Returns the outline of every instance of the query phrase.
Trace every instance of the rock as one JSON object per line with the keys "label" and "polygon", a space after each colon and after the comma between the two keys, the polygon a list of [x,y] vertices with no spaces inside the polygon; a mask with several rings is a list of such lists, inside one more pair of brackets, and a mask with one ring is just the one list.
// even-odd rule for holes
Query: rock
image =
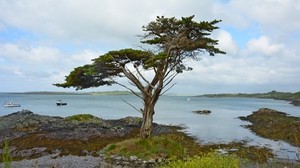
{"label": "rock", "polygon": [[248,118],[244,116],[240,116],[238,117],[240,120],[247,121],[248,121]]}
{"label": "rock", "polygon": [[286,116],[287,114],[283,112],[278,111],[273,109],[265,108],[260,108],[260,109],[254,112],[253,113],[253,114],[260,115],[267,115],[271,114],[282,115]]}
{"label": "rock", "polygon": [[136,156],[130,156],[129,160],[130,158],[130,161],[134,161],[138,160],[138,157]]}
{"label": "rock", "polygon": [[300,119],[299,117],[291,116],[286,113],[271,109],[266,108],[262,108],[245,117],[240,118],[251,122],[251,125],[246,125],[245,127],[256,133],[257,135],[270,139],[277,141],[277,140],[281,140],[291,144],[295,146],[300,146],[300,141],[299,143],[300,135]]}
{"label": "rock", "polygon": [[18,156],[25,157],[23,158],[29,157],[33,155],[38,155],[42,153],[47,149],[43,147],[38,147],[40,148],[34,148],[25,150],[17,151],[12,152],[11,156],[14,157],[14,156]]}
{"label": "rock", "polygon": [[[93,118],[92,122],[84,122],[76,121],[74,122],[61,117],[46,116],[35,114],[28,110],[23,110],[11,114],[0,117],[0,143],[7,137],[11,143],[12,142],[19,145],[15,146],[11,146],[12,152],[15,158],[32,158],[39,157],[51,154],[62,155],[72,152],[76,155],[92,155],[97,152],[98,149],[93,150],[85,148],[87,143],[97,143],[95,139],[105,140],[105,143],[109,143],[109,139],[122,138],[132,134],[139,130],[141,123],[141,118],[135,117],[128,117],[116,120],[106,120],[99,118]],[[126,161],[126,165],[130,167],[145,167],[142,161],[135,156],[128,158],[122,158],[112,159],[121,163]],[[165,126],[153,123],[153,135],[171,132],[175,130],[169,126]],[[147,162],[146,165],[151,164]]]}
{"label": "rock", "polygon": [[148,162],[148,163],[153,164],[155,163],[155,159],[150,159]]}
{"label": "rock", "polygon": [[131,168],[139,167],[140,168],[150,168],[154,167],[160,163],[155,160],[156,159],[144,160],[139,159],[135,156],[131,156],[128,158],[114,155],[104,161],[106,161],[106,166],[111,167]]}
{"label": "rock", "polygon": [[192,111],[198,114],[210,114],[212,112],[209,110],[195,110],[197,111]]}
{"label": "rock", "polygon": [[292,104],[295,106],[300,106],[300,100],[293,100],[289,103]]}

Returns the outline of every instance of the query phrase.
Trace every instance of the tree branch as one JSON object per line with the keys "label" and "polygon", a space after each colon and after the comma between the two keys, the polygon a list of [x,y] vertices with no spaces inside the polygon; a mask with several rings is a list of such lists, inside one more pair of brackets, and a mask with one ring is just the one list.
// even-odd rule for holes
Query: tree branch
{"label": "tree branch", "polygon": [[123,101],[130,106],[140,113],[142,114],[142,111],[137,108],[125,100],[121,98],[122,102]]}
{"label": "tree branch", "polygon": [[175,73],[171,75],[165,80],[163,81],[167,83],[163,86],[163,88],[171,83],[173,80],[178,74],[179,73]]}
{"label": "tree branch", "polygon": [[[166,93],[168,91],[175,85],[177,84],[175,83],[173,84],[167,89],[162,93],[159,95],[162,95]],[[165,86],[166,86],[166,85],[165,84]]]}
{"label": "tree branch", "polygon": [[144,87],[141,83],[131,71],[127,68],[127,70],[123,67],[121,67],[122,70],[125,76],[132,82],[133,82],[136,87],[142,92],[144,91]]}
{"label": "tree branch", "polygon": [[[128,56],[125,57],[131,62],[131,63],[136,70],[139,76],[149,85],[150,85],[150,82],[143,76],[139,70],[138,66],[134,65],[136,64],[132,62]],[[130,71],[128,68],[126,69],[129,71]]]}
{"label": "tree branch", "polygon": [[118,82],[112,79],[110,80],[114,81],[114,83],[119,85],[125,88],[131,92],[136,96],[142,99],[143,101],[143,97],[138,94],[130,88],[125,85]]}

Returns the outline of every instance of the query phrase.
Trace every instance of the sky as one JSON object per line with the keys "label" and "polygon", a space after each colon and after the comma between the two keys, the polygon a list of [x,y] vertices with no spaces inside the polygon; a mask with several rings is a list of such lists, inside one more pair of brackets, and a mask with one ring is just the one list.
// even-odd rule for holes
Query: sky
{"label": "sky", "polygon": [[[253,0],[249,1],[241,0],[144,0],[18,0],[0,0],[0,92],[56,91],[76,91],[72,88],[68,89],[56,87],[52,84],[64,82],[65,76],[76,67],[91,63],[91,59],[95,58],[109,51],[127,48],[140,49],[141,45],[139,35],[143,34],[142,27],[155,20],[157,16],[174,17],[179,18],[195,15],[194,21],[210,21],[216,19],[223,21],[216,26],[221,27],[212,33],[211,37],[220,41],[217,47],[227,53],[212,57],[202,53],[200,61],[190,61],[186,63],[193,67],[193,71],[181,73],[174,80],[175,85],[168,93],[185,94],[230,93],[247,93],[268,92],[274,90],[288,92],[295,92],[300,91],[300,0]],[[104,86],[96,88],[84,91],[99,91],[126,90],[118,86]],[[122,79],[124,84],[128,84],[128,80]]]}

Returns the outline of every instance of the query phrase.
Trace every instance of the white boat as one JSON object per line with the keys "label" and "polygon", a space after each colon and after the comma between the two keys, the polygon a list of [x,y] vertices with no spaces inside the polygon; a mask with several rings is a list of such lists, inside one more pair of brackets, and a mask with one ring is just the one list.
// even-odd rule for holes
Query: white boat
{"label": "white boat", "polygon": [[6,107],[21,107],[21,104],[17,104],[12,102],[9,102],[4,105]]}
{"label": "white boat", "polygon": [[57,100],[57,104],[56,102],[57,106],[67,105],[67,103],[63,102],[61,101],[63,100]]}

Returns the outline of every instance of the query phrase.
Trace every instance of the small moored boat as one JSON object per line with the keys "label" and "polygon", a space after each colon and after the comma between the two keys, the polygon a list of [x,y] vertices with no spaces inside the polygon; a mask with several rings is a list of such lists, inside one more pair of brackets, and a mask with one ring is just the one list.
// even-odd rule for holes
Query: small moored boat
{"label": "small moored boat", "polygon": [[63,102],[61,101],[63,100],[57,100],[56,105],[59,106],[67,105],[67,103]]}
{"label": "small moored boat", "polygon": [[17,104],[12,102],[9,102],[3,105],[6,107],[21,107],[21,104]]}

